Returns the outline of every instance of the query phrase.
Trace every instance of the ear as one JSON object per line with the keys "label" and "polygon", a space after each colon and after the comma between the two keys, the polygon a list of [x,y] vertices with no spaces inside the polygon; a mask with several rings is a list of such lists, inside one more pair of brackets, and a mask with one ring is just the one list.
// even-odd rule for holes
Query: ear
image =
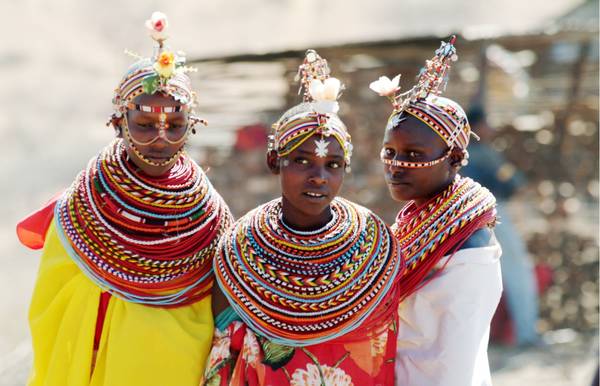
{"label": "ear", "polygon": [[114,113],[110,118],[107,124],[107,126],[111,126],[114,128],[115,132],[115,136],[118,138],[123,138],[123,129],[121,125],[122,123],[123,118],[121,117],[117,117]]}
{"label": "ear", "polygon": [[450,165],[453,170],[453,171],[457,172],[460,170],[463,165],[463,160],[465,160],[465,152],[462,150],[458,148],[453,148],[450,153],[449,157],[449,161]]}
{"label": "ear", "polygon": [[280,159],[276,151],[274,150],[269,150],[266,155],[266,159],[267,165],[272,174],[278,175],[280,172]]}

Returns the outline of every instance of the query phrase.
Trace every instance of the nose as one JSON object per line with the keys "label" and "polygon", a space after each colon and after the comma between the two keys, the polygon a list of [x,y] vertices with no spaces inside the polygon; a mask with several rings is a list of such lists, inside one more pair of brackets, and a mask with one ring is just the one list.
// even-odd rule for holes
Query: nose
{"label": "nose", "polygon": [[[405,168],[396,165],[390,164],[384,164],[384,170],[392,174],[394,174],[400,171],[403,171],[404,169]],[[393,159],[396,160],[396,158]]]}
{"label": "nose", "polygon": [[395,178],[403,175],[407,173],[407,169],[404,167],[393,165],[386,165],[386,170],[388,174]]}
{"label": "nose", "polygon": [[317,166],[313,168],[312,168],[309,180],[310,183],[316,185],[323,185],[327,184],[328,180],[328,174],[324,167]]}
{"label": "nose", "polygon": [[167,141],[162,137],[161,136],[157,136],[154,142],[150,145],[153,151],[160,152],[161,152],[166,149],[169,145]]}

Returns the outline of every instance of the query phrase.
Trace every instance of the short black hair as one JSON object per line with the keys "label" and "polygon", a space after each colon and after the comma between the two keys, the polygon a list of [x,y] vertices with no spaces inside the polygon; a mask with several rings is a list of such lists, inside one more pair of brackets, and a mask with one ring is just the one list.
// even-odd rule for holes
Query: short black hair
{"label": "short black hair", "polygon": [[480,104],[476,104],[471,106],[467,114],[468,119],[469,123],[472,127],[477,125],[486,121],[486,114],[484,106]]}

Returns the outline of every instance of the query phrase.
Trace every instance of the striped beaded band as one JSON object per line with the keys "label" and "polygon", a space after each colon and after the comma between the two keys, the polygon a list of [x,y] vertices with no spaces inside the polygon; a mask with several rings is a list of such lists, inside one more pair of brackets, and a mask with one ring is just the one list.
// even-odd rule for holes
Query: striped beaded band
{"label": "striped beaded band", "polygon": [[380,323],[385,321],[373,316],[374,311],[395,291],[395,278],[403,266],[393,238],[382,220],[364,208],[340,198],[335,198],[331,204],[335,219],[319,230],[309,232],[295,232],[281,222],[281,199],[274,200],[255,209],[236,222],[222,239],[214,263],[215,277],[233,309],[251,329],[273,342],[295,346],[304,346],[331,340],[346,335],[365,323]]}
{"label": "striped beaded band", "polygon": [[172,106],[155,106],[143,105],[132,103],[127,104],[128,109],[133,110],[152,113],[171,113],[183,111],[188,111],[190,107],[186,105]]}
{"label": "striped beaded band", "polygon": [[344,156],[348,164],[350,161],[351,153],[351,149],[348,145],[350,142],[350,137],[344,124],[336,115],[324,116],[315,112],[308,112],[297,114],[282,122],[276,131],[275,138],[275,147],[280,157],[288,155],[308,139],[314,135],[332,136],[337,140],[344,151]]}
{"label": "striped beaded band", "polygon": [[447,145],[452,148],[466,149],[469,143],[471,132],[467,119],[466,114],[458,104],[450,99],[437,96],[432,96],[425,99],[418,100],[410,104],[404,111],[424,123],[440,136]]}
{"label": "striped beaded band", "polygon": [[382,149],[380,156],[380,159],[383,164],[390,166],[405,168],[425,168],[433,166],[440,163],[449,157],[451,150],[448,150],[444,155],[437,159],[431,161],[423,162],[414,162],[397,160],[393,159],[385,158],[384,154],[386,149]]}
{"label": "striped beaded band", "polygon": [[[144,79],[157,75],[149,59],[142,59],[134,64],[127,72],[115,91],[115,95],[113,99],[113,103],[117,111],[124,112],[130,102],[138,96],[144,93]],[[161,90],[186,106],[190,108],[194,101],[194,94],[191,87],[191,80],[185,73],[174,73],[168,80],[165,86]]]}
{"label": "striped beaded band", "polygon": [[199,300],[209,294],[212,283],[211,263],[219,237],[231,221],[229,210],[200,168],[187,157],[180,157],[166,178],[151,178],[137,173],[135,167],[127,160],[122,140],[117,140],[92,160],[57,204],[55,218],[61,242],[73,260],[89,278],[103,289],[118,297],[131,302],[163,307],[182,306]]}

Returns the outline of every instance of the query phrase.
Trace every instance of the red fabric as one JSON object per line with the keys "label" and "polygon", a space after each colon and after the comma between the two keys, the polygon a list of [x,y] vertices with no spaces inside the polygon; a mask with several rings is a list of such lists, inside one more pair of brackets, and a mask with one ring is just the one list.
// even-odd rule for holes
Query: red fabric
{"label": "red fabric", "polygon": [[396,342],[397,336],[396,321],[389,321],[377,331],[368,331],[361,325],[362,339],[351,342],[343,342],[339,339],[300,348],[287,347],[272,343],[256,335],[244,324],[235,320],[223,331],[216,330],[208,363],[201,385],[236,386],[265,386],[269,385],[292,386],[326,385],[345,386],[394,386],[394,364],[396,353]]}
{"label": "red fabric", "polygon": [[54,208],[58,199],[62,192],[60,192],[55,195],[40,209],[29,215],[18,223],[16,227],[17,236],[22,244],[27,247],[34,250],[41,249],[44,245],[46,233],[49,226],[53,218]]}
{"label": "red fabric", "polygon": [[94,351],[98,350],[103,328],[105,318],[107,309],[111,295],[110,293],[106,292],[102,292],[100,296],[98,311],[95,330],[94,343]]}
{"label": "red fabric", "polygon": [[255,125],[246,126],[239,128],[236,132],[236,138],[234,146],[236,151],[249,151],[259,149],[264,149],[267,143],[267,139],[269,131],[268,127],[262,124],[257,124]]}

